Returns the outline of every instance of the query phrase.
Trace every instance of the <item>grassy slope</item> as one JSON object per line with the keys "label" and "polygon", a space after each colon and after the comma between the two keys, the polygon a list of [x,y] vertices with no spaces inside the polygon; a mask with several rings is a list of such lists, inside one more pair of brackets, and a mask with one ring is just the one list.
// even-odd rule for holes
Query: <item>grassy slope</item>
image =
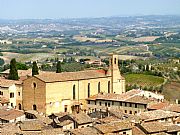
{"label": "grassy slope", "polygon": [[165,80],[161,77],[151,75],[139,74],[127,74],[126,76],[125,74],[126,83],[128,84],[132,84],[130,85],[136,84],[140,86],[144,86],[142,87],[146,86],[148,87],[153,86],[157,86],[163,83],[164,81]]}
{"label": "grassy slope", "polygon": [[163,88],[163,90],[162,94],[164,94],[166,99],[170,100],[170,99],[174,101],[177,99],[179,99],[180,101],[180,83],[178,82],[169,82],[171,83],[167,83]]}

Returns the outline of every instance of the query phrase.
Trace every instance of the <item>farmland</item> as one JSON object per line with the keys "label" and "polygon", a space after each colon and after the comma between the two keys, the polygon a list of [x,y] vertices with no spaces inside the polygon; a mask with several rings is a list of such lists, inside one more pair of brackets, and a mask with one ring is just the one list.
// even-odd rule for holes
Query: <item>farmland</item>
{"label": "farmland", "polygon": [[129,74],[125,75],[126,82],[128,85],[132,85],[137,84],[139,86],[146,87],[144,86],[148,87],[152,86],[155,87],[160,86],[164,81],[165,80],[161,77],[151,75],[141,74]]}

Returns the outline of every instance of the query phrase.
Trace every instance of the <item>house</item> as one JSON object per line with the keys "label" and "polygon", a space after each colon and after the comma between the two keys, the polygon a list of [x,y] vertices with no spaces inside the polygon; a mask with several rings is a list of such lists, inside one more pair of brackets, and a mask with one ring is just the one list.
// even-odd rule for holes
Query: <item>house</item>
{"label": "house", "polygon": [[167,132],[167,129],[162,123],[158,122],[152,122],[148,123],[138,124],[137,127],[143,132],[147,135],[151,135],[164,134]]}
{"label": "house", "polygon": [[132,127],[131,123],[124,121],[120,122],[113,122],[106,124],[98,124],[95,126],[93,127],[97,130],[98,130],[99,133],[100,131],[100,134],[121,134],[132,135]]}
{"label": "house", "polygon": [[66,112],[78,112],[82,106],[86,104],[85,99],[93,95],[97,94],[101,92],[111,93],[115,93],[120,94],[125,92],[125,79],[121,76],[118,65],[118,55],[110,55],[110,66],[108,71],[100,70],[89,70],[74,72],[52,73],[46,73],[37,75],[30,77],[23,81],[23,110],[36,110],[45,114],[49,115],[53,113]]}
{"label": "house", "polygon": [[11,109],[0,109],[0,122],[1,124],[6,123],[12,123],[20,121],[24,121],[25,120],[25,116],[23,112],[19,110]]}
{"label": "house", "polygon": [[104,110],[115,109],[119,109],[123,110],[124,113],[129,114],[136,114],[142,112],[144,112],[147,108],[148,104],[152,102],[156,102],[160,101],[159,98],[155,98],[151,96],[149,98],[149,93],[148,96],[142,94],[140,93],[145,93],[144,91],[140,90],[132,90],[121,94],[109,93],[100,93],[92,96],[86,99],[87,101],[87,106],[88,112],[92,112],[98,110]]}
{"label": "house", "polygon": [[55,124],[56,123],[55,127],[59,127],[67,130],[68,129],[82,128],[92,126],[92,122],[93,122],[91,118],[86,114],[81,112],[81,113],[68,114],[61,117],[58,117],[54,119]]}
{"label": "house", "polygon": [[11,108],[16,108],[20,110],[22,109],[22,81],[18,80],[17,81],[15,80],[10,80],[2,78],[0,78],[0,94],[1,98],[7,99],[9,103],[8,106],[13,107]]}
{"label": "house", "polygon": [[151,122],[147,123],[138,124],[135,126],[136,130],[137,133],[137,129],[139,133],[143,135],[143,133],[147,135],[157,135],[161,134],[168,135],[179,135],[180,133],[180,126],[173,124],[168,123],[155,122]]}
{"label": "house", "polygon": [[25,115],[27,119],[32,120],[38,120],[44,124],[47,125],[52,125],[50,124],[54,121],[48,117],[43,115],[43,114],[38,113],[37,111],[31,110],[27,110],[29,111],[25,111]]}
{"label": "house", "polygon": [[151,111],[143,112],[139,114],[136,115],[139,116],[143,122],[147,123],[150,122],[166,122],[173,123],[177,117],[178,118],[180,115],[179,113],[177,113],[168,111],[160,110],[154,110],[156,111]]}

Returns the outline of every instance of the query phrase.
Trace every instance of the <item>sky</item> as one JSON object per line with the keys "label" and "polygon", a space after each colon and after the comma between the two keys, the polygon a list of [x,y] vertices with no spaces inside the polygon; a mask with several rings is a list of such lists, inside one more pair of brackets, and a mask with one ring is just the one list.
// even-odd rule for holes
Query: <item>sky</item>
{"label": "sky", "polygon": [[102,17],[117,16],[123,16],[146,15],[180,15],[180,0],[0,0],[0,19],[50,19],[71,18]]}

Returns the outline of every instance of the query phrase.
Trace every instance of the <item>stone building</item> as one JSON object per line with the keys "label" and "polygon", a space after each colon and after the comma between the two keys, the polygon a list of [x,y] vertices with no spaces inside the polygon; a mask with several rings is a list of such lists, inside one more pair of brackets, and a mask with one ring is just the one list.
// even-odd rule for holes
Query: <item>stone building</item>
{"label": "stone building", "polygon": [[36,110],[43,113],[47,114],[63,112],[69,112],[78,111],[80,106],[86,104],[85,99],[91,96],[102,92],[107,93],[114,93],[121,94],[125,92],[125,79],[121,76],[118,65],[118,55],[110,55],[110,65],[108,71],[102,70],[90,70],[75,72],[52,73],[46,73],[34,76],[26,79],[23,83],[23,110]]}

